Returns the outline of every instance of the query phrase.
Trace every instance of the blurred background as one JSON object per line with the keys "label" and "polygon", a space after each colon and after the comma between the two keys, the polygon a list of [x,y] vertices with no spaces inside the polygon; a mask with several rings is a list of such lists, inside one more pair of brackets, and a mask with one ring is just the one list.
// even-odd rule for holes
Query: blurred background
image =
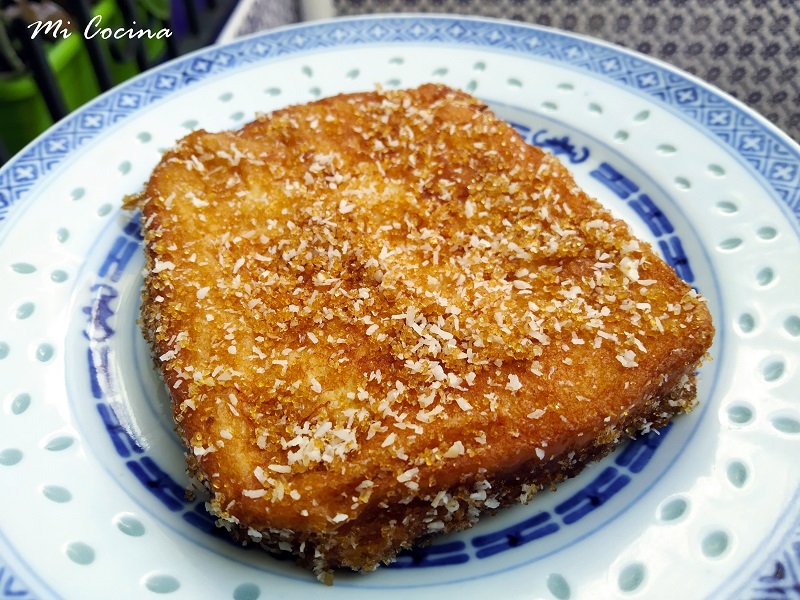
{"label": "blurred background", "polygon": [[[333,17],[405,12],[444,13],[493,17],[539,24],[597,38],[653,56],[699,77],[744,102],[794,139],[800,140],[800,3],[795,0],[83,0],[0,0],[0,164],[56,121],[95,96],[134,75],[164,61],[205,46],[292,23]],[[87,40],[84,29],[100,22],[102,27],[171,31],[172,36],[150,39],[102,39],[99,34]]]}

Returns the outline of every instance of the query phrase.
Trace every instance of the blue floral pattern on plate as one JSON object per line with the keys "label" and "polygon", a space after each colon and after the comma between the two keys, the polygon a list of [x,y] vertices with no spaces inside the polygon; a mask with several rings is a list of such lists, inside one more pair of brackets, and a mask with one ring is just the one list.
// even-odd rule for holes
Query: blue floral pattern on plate
{"label": "blue floral pattern on plate", "polygon": [[[62,121],[14,158],[0,173],[0,237],[35,191],[50,177],[69,166],[72,155],[87,147],[130,117],[159,106],[165,100],[191,90],[192,86],[264,63],[339,49],[413,45],[433,48],[477,49],[503,56],[520,56],[586,74],[638,95],[684,121],[714,140],[756,177],[787,216],[795,234],[800,230],[800,149],[785,136],[735,101],[688,76],[642,57],[608,45],[536,27],[488,20],[413,16],[409,17],[340,20],[288,28],[208,49],[164,65],[116,89]],[[541,511],[511,525],[469,538],[469,544],[452,539],[400,557],[397,568],[455,565],[500,554],[548,536],[581,519],[622,490],[644,468],[668,434],[668,428],[660,436],[650,434],[627,446],[579,489],[555,503],[553,511]],[[185,522],[199,530],[211,529],[205,513],[182,496],[182,489],[139,444],[102,401],[103,391],[96,367],[92,375],[92,393],[98,402],[96,416],[130,471],[168,510],[181,512]],[[763,541],[757,561],[734,583],[736,597],[785,598],[800,590],[800,513],[795,505],[788,517],[793,525],[776,539]],[[658,240],[662,252],[688,282],[696,279],[679,237],[673,235],[673,225],[646,183],[632,180],[621,165],[600,158],[589,175],[625,203]],[[119,244],[97,250],[105,253],[91,304],[84,307],[90,327],[85,330],[90,352],[99,351],[91,365],[103,364],[102,344],[114,334],[115,273],[124,271],[137,246],[135,220],[123,225]],[[576,165],[586,161],[593,150],[568,133],[532,128],[523,123],[519,126],[525,135]],[[33,598],[21,577],[0,559],[0,598]],[[319,96],[320,88],[310,88],[311,96]],[[646,110],[635,118],[647,119]]]}

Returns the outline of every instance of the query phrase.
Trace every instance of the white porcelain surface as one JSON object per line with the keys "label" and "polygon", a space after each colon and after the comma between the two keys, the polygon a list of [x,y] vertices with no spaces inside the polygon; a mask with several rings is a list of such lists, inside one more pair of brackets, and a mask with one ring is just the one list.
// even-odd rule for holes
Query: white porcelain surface
{"label": "white porcelain surface", "polygon": [[[696,79],[638,55],[582,38],[510,22],[412,16],[331,21],[275,31],[183,57],[117,88],[53,127],[0,172],[0,598],[262,598],[319,596],[333,598],[484,597],[561,599],[632,598],[773,597],[768,590],[796,590],[800,570],[795,545],[800,539],[800,394],[800,226],[800,148],[746,108]],[[530,139],[558,153],[582,185],[663,252],[708,299],[718,331],[709,361],[701,370],[698,408],[663,431],[626,446],[553,492],[542,493],[527,506],[504,511],[470,531],[441,538],[428,550],[367,575],[342,574],[326,589],[304,570],[255,550],[245,550],[212,533],[200,500],[186,500],[183,452],[173,431],[165,397],[136,324],[142,264],[135,218],[120,209],[123,195],[138,191],[164,150],[194,127],[216,130],[237,127],[261,112],[341,92],[416,85],[436,80],[474,92]]]}

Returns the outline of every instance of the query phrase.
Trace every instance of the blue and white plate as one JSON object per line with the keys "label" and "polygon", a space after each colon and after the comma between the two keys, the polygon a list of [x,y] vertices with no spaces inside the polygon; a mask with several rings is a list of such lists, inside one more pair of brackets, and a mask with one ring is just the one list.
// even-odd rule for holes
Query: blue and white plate
{"label": "blue and white plate", "polygon": [[[0,598],[206,598],[243,600],[316,596],[333,598],[484,597],[560,599],[597,598],[785,598],[800,587],[800,226],[800,148],[747,108],[694,78],[639,55],[584,38],[516,23],[462,18],[411,16],[330,21],[287,28],[205,50],[169,63],[113,90],[53,127],[0,172]],[[483,521],[477,527],[401,557],[395,565],[367,575],[339,574],[333,588],[324,588],[308,572],[259,551],[236,546],[215,531],[200,498],[187,500],[183,452],[173,431],[165,394],[136,324],[143,262],[137,218],[121,210],[122,197],[139,190],[165,149],[194,128],[218,130],[238,127],[259,113],[341,92],[416,85],[435,80],[476,93],[531,140],[561,157],[582,185],[653,244],[683,277],[707,297],[718,329],[710,361],[702,368],[698,408],[660,432],[644,435],[552,492]]]}

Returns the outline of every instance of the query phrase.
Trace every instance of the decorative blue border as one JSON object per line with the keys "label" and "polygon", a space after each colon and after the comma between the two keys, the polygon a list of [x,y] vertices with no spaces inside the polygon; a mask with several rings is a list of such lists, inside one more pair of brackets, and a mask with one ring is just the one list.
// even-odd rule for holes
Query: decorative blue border
{"label": "decorative blue border", "polygon": [[656,100],[697,125],[729,148],[758,173],[794,217],[795,225],[800,221],[800,147],[744,106],[697,80],[644,57],[605,44],[534,26],[482,19],[439,17],[398,16],[390,18],[362,18],[288,27],[218,47],[208,48],[160,67],[117,88],[63,120],[15,157],[0,172],[0,222],[6,219],[12,207],[24,198],[34,185],[71,153],[115,123],[160,100],[199,81],[250,64],[326,49],[379,44],[414,44],[470,46],[546,59],[587,71]]}
{"label": "decorative blue border", "polygon": [[796,523],[789,540],[763,564],[757,572],[757,578],[746,586],[748,597],[752,600],[787,600],[800,597],[800,524]]}
{"label": "decorative blue border", "polygon": [[9,566],[0,560],[0,600],[35,600],[35,598],[29,590],[25,583],[13,572]]}
{"label": "decorative blue border", "polygon": [[204,501],[190,501],[185,495],[185,486],[171,477],[144,448],[123,420],[125,416],[120,414],[115,404],[120,386],[112,366],[116,360],[111,342],[117,334],[116,327],[117,299],[120,295],[117,285],[131,260],[141,249],[143,238],[138,212],[124,226],[108,248],[89,291],[91,295],[90,304],[81,308],[88,321],[82,333],[86,342],[86,359],[87,375],[98,418],[114,449],[116,456],[141,484],[143,489],[149,492],[169,511],[180,514],[183,520],[199,529],[216,537],[223,537],[215,526],[215,519],[204,508]]}
{"label": "decorative blue border", "polygon": [[[551,60],[607,79],[635,92],[648,96],[695,125],[728,148],[761,177],[780,205],[791,215],[796,229],[800,223],[800,147],[738,102],[695,79],[656,62],[609,45],[534,26],[482,19],[408,16],[404,17],[339,20],[280,29],[223,46],[205,49],[144,74],[105,95],[64,119],[0,169],[0,229],[14,207],[26,199],[33,188],[69,155],[100,135],[109,127],[146,107],[199,81],[250,64],[332,48],[411,43],[435,46],[467,46]],[[782,597],[800,591],[800,528],[773,551],[767,563],[754,574],[750,597]],[[0,593],[12,594],[20,582],[1,561]]]}
{"label": "decorative blue border", "polygon": [[[2,552],[12,548],[0,527],[0,600],[37,600],[38,596],[32,589],[38,589],[38,593],[47,593],[47,597],[53,600],[58,600],[59,596],[44,582],[34,573],[30,570],[30,566],[21,561],[5,560]],[[24,574],[22,578],[19,573]]]}

